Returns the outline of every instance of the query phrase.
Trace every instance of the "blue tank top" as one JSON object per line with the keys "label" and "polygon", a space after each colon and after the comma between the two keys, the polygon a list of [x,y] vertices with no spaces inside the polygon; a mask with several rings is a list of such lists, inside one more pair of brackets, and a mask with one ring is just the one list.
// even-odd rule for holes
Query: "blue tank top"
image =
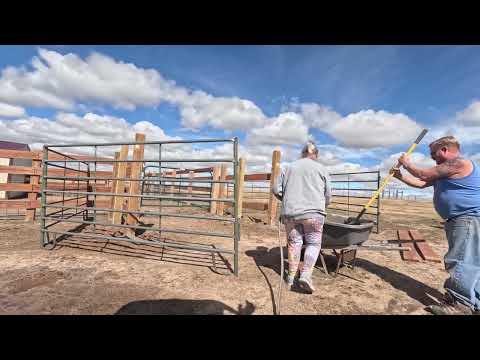
{"label": "blue tank top", "polygon": [[450,219],[462,215],[480,216],[480,171],[475,163],[472,160],[473,169],[471,174],[462,178],[454,179],[444,178],[438,179],[433,183],[434,189],[434,196],[433,201],[436,210],[443,219]]}

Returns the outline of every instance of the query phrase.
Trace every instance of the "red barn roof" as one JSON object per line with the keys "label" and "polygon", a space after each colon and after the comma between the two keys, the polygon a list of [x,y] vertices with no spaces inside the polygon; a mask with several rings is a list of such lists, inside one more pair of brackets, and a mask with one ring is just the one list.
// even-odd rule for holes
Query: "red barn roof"
{"label": "red barn roof", "polygon": [[0,149],[7,150],[19,150],[30,151],[28,144],[19,143],[6,141],[0,141]]}

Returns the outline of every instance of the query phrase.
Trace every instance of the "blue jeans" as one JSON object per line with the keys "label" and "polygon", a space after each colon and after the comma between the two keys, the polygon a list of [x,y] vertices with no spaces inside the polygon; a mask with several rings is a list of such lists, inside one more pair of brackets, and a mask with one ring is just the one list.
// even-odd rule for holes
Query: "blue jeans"
{"label": "blue jeans", "polygon": [[447,291],[459,302],[470,307],[474,310],[480,310],[480,217],[474,216],[464,215],[450,220],[445,223],[445,229],[449,247],[448,251],[444,258],[445,266],[451,277],[446,280],[444,286]]}

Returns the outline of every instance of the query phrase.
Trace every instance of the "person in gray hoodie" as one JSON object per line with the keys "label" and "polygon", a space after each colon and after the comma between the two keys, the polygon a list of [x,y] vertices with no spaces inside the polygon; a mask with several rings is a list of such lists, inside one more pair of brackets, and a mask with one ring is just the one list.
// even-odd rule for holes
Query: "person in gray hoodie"
{"label": "person in gray hoodie", "polygon": [[288,267],[287,284],[290,289],[295,282],[300,260],[303,243],[306,245],[303,264],[298,281],[299,286],[311,294],[315,291],[311,277],[314,266],[318,258],[321,248],[322,233],[326,215],[326,208],[329,204],[331,199],[331,189],[329,176],[326,170],[318,161],[318,150],[313,142],[308,142],[302,149],[302,158],[293,162],[281,172],[275,181],[272,190],[273,194],[282,202],[280,221],[286,226],[288,246]]}

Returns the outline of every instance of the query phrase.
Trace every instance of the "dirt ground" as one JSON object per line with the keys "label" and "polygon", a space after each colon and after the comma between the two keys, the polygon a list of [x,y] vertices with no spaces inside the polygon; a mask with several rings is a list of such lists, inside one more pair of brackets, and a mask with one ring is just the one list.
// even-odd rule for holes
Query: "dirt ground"
{"label": "dirt ground", "polygon": [[[254,221],[262,215],[255,214],[242,220],[239,264],[240,268],[239,278],[229,274],[228,267],[218,256],[212,258],[211,254],[124,243],[82,241],[70,239],[60,242],[54,250],[41,249],[39,245],[39,223],[29,224],[21,220],[0,220],[0,314],[272,314],[278,310],[276,303],[280,269],[280,256],[276,228]],[[312,296],[298,291],[282,291],[281,314],[428,314],[424,308],[441,296],[442,286],[447,276],[442,263],[421,262],[417,263],[403,262],[398,251],[363,251],[359,251],[355,270],[342,268],[336,278],[327,277],[320,268],[315,270],[313,277],[317,290]],[[382,200],[381,234],[371,233],[367,245],[394,239],[394,229],[416,229],[421,232],[437,254],[443,258],[447,245],[441,220],[436,214],[430,202],[395,200]],[[202,231],[230,232],[231,224],[172,218],[161,222],[164,227],[189,228]],[[234,249],[230,239],[211,240],[190,235],[178,236],[170,237],[179,241],[212,243],[219,247]],[[325,256],[330,271],[335,269],[335,257],[326,249]]]}

